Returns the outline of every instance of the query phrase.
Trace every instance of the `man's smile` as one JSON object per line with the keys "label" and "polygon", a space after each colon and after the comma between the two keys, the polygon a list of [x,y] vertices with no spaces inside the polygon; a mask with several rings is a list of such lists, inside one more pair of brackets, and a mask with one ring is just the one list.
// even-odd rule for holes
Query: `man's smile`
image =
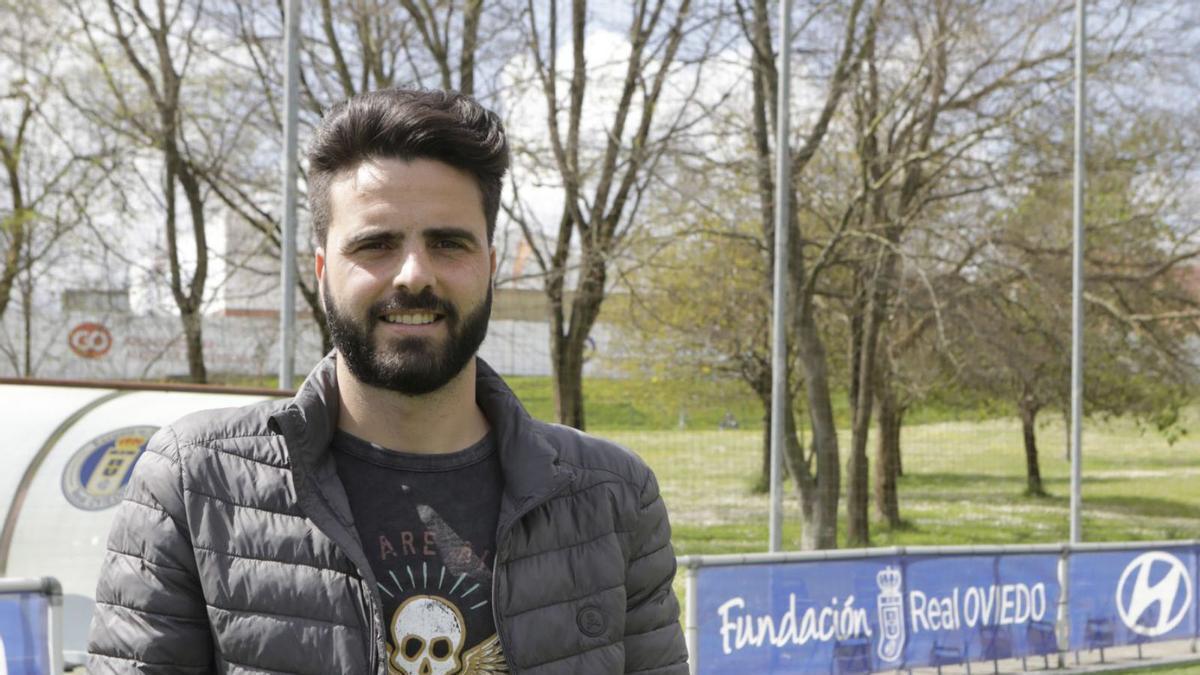
{"label": "man's smile", "polygon": [[431,324],[441,319],[442,315],[436,313],[425,311],[410,311],[406,312],[399,312],[389,313],[382,316],[381,320],[387,323],[393,324],[410,325],[426,325]]}

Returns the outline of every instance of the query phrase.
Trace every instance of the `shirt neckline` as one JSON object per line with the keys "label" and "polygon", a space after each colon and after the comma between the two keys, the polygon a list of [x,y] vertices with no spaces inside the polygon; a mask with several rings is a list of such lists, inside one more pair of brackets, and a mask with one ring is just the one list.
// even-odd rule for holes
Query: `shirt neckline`
{"label": "shirt neckline", "polygon": [[448,453],[429,454],[425,453],[416,453],[390,449],[371,442],[339,429],[334,434],[331,445],[336,450],[363,461],[388,469],[431,472],[455,470],[475,464],[491,456],[496,451],[492,431],[487,433],[479,440],[464,449]]}

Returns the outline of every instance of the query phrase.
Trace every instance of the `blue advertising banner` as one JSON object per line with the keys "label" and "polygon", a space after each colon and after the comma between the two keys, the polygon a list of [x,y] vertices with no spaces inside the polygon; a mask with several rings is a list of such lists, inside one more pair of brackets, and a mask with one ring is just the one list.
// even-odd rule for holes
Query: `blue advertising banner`
{"label": "blue advertising banner", "polygon": [[47,596],[37,593],[15,593],[0,595],[0,675],[50,675],[48,621],[49,605]]}
{"label": "blue advertising banner", "polygon": [[1052,554],[1020,554],[1016,555],[915,556],[905,557],[905,606],[908,625],[905,658],[905,666],[934,666],[967,661],[992,660],[1057,652],[1054,625],[1060,588],[1057,578],[1058,555]]}
{"label": "blue advertising banner", "polygon": [[1069,649],[1085,650],[1116,645],[1187,638],[1197,635],[1197,555],[1194,547],[1163,547],[1155,549],[1137,549],[1114,551],[1073,552],[1068,562],[1071,591],[1069,601],[1071,636]]}
{"label": "blue advertising banner", "polygon": [[699,632],[698,673],[805,673],[864,672],[883,667],[892,668],[902,660],[904,631],[901,593],[902,577],[898,558],[876,558],[871,560],[806,562],[777,565],[703,567],[697,571]]}
{"label": "blue advertising banner", "polygon": [[1055,652],[1054,621],[1059,590],[1056,554],[1028,554],[1024,555],[914,556],[730,567],[703,567],[698,570],[698,673],[828,673],[865,672],[1034,655]]}

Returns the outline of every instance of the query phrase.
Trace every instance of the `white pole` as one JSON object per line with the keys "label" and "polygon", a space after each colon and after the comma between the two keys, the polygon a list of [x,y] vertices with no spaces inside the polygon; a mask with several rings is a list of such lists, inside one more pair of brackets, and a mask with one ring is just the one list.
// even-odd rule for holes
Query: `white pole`
{"label": "white pole", "polygon": [[1073,286],[1072,309],[1073,326],[1072,343],[1071,421],[1071,459],[1070,542],[1075,545],[1082,542],[1081,521],[1081,483],[1082,479],[1081,452],[1083,402],[1083,308],[1082,297],[1084,280],[1083,275],[1084,229],[1083,218],[1085,170],[1084,166],[1085,94],[1086,0],[1076,0],[1074,172],[1073,219],[1073,262],[1072,266]]}
{"label": "white pole", "polygon": [[685,640],[689,656],[689,675],[695,675],[698,671],[698,646],[699,634],[698,619],[699,621],[697,578],[698,574],[698,564],[689,564],[686,569],[685,584],[685,600],[686,604],[685,617]]}
{"label": "white pole", "polygon": [[780,13],[777,120],[775,207],[772,360],[770,503],[769,530],[769,552],[779,552],[782,546],[782,466],[785,438],[785,416],[792,414],[785,404],[787,380],[786,306],[787,302],[788,230],[791,187],[790,172],[789,134],[790,94],[790,28],[791,0],[781,0]]}
{"label": "white pole", "polygon": [[294,370],[295,328],[296,249],[297,212],[297,143],[299,4],[299,0],[288,0],[285,13],[285,56],[286,62],[284,108],[284,151],[282,159],[283,193],[281,257],[281,283],[279,389],[288,390],[292,389]]}
{"label": "white pole", "polygon": [[1056,573],[1060,586],[1060,590],[1056,614],[1055,629],[1056,640],[1060,648],[1057,652],[1057,662],[1060,669],[1065,666],[1065,654],[1070,643],[1070,595],[1071,591],[1069,570],[1071,552],[1069,547],[1064,547],[1057,562]]}
{"label": "white pole", "polygon": [[[63,597],[60,583],[53,577],[44,577],[43,582],[48,604],[47,621],[47,633],[50,652],[48,665],[50,673],[62,673],[64,669],[63,636]],[[0,654],[0,661],[4,660]]]}

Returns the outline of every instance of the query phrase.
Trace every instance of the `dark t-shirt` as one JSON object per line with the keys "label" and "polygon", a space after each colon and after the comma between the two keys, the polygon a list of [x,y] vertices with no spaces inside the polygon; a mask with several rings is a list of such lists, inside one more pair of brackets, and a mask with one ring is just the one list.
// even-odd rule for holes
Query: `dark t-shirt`
{"label": "dark t-shirt", "polygon": [[492,578],[496,532],[503,481],[495,444],[490,434],[474,445],[454,453],[439,455],[412,454],[390,450],[339,431],[332,442],[338,473],[346,489],[359,536],[378,583],[386,621],[390,673],[459,673],[466,675],[507,671],[496,632],[492,607]]}

